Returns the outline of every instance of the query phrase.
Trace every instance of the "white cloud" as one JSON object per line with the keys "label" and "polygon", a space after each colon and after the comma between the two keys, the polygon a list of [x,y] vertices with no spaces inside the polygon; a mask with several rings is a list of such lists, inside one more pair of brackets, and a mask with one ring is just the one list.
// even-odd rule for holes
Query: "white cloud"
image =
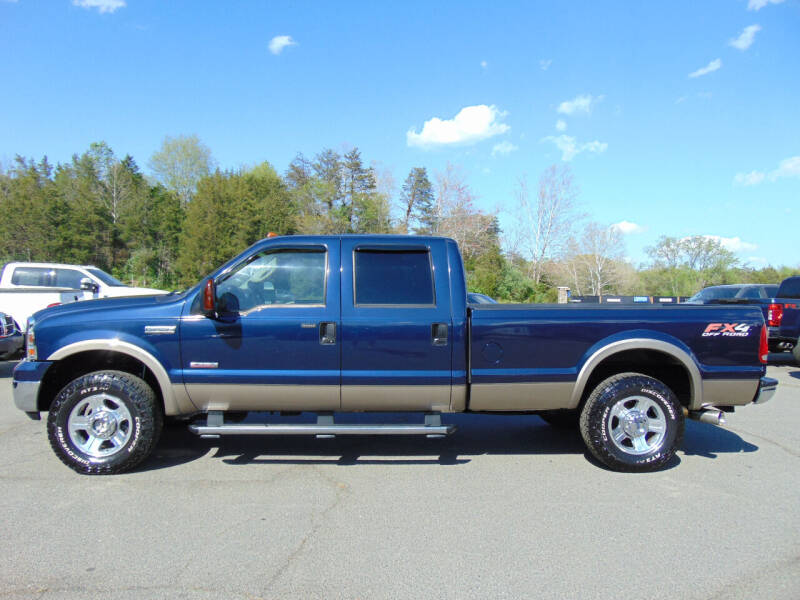
{"label": "white cloud", "polygon": [[738,38],[729,40],[729,45],[743,51],[748,49],[753,43],[757,32],[761,30],[761,28],[758,24],[754,24],[745,28],[739,36]]}
{"label": "white cloud", "polygon": [[483,69],[487,69],[488,67],[488,63],[486,60],[482,60],[480,63],[480,65]]}
{"label": "white cloud", "polygon": [[733,252],[750,251],[756,250],[758,248],[757,244],[746,242],[737,237],[728,238],[714,235],[704,235],[705,239],[713,240],[719,242],[721,246]]}
{"label": "white cloud", "polygon": [[493,157],[497,155],[507,155],[514,151],[518,150],[518,147],[512,143],[508,141],[504,141],[497,144],[493,148],[491,154]]}
{"label": "white cloud", "polygon": [[611,227],[617,230],[624,235],[641,233],[645,231],[645,228],[633,222],[630,222],[626,220],[613,224]]}
{"label": "white cloud", "polygon": [[595,141],[584,143],[578,143],[574,137],[562,134],[558,136],[547,136],[541,140],[553,142],[562,153],[562,160],[566,161],[570,161],[581,152],[588,152],[598,154],[605,152],[609,144],[603,142]]}
{"label": "white cloud", "polygon": [[710,62],[707,66],[699,69],[693,72],[688,75],[689,78],[696,78],[707,74],[715,71],[721,68],[722,64],[721,59],[715,59]]}
{"label": "white cloud", "polygon": [[676,99],[675,104],[680,104],[686,101],[688,97],[684,95]]}
{"label": "white cloud", "polygon": [[97,9],[100,14],[108,13],[112,13],[119,9],[126,6],[125,0],[73,0],[72,5],[87,9]]}
{"label": "white cloud", "polygon": [[556,112],[569,115],[581,113],[590,114],[593,106],[603,100],[604,95],[594,97],[589,94],[584,95],[578,95],[572,100],[562,102],[558,107]]}
{"label": "white cloud", "polygon": [[269,50],[272,54],[277,55],[281,53],[286,47],[290,46],[297,45],[297,43],[291,36],[287,35],[274,36],[269,43]]}
{"label": "white cloud", "polygon": [[795,156],[782,160],[779,164],[778,168],[770,173],[769,176],[770,181],[774,181],[780,178],[790,178],[795,177],[800,178],[800,156]]}
{"label": "white cloud", "polygon": [[552,63],[552,59],[540,59],[539,62],[540,69],[544,71],[548,70],[548,69]]}
{"label": "white cloud", "polygon": [[754,170],[749,173],[738,173],[734,178],[734,183],[738,185],[747,186],[757,185],[762,182],[765,178],[765,173]]}
{"label": "white cloud", "polygon": [[499,121],[508,113],[501,111],[494,105],[477,105],[462,108],[453,119],[445,120],[435,117],[425,122],[419,134],[414,128],[407,132],[407,146],[427,147],[462,144],[472,144],[509,131],[511,127]]}
{"label": "white cloud", "polygon": [[754,170],[749,173],[739,173],[734,176],[734,184],[746,186],[751,186],[759,184],[766,180],[773,182],[783,178],[800,178],[800,156],[794,156],[780,161],[778,167],[768,173]]}
{"label": "white cloud", "polygon": [[780,4],[785,0],[749,0],[747,10],[753,11],[757,11],[764,7],[768,4]]}
{"label": "white cloud", "polygon": [[555,128],[556,126],[557,131],[562,132],[566,130],[567,126],[566,122],[560,119],[556,122]]}

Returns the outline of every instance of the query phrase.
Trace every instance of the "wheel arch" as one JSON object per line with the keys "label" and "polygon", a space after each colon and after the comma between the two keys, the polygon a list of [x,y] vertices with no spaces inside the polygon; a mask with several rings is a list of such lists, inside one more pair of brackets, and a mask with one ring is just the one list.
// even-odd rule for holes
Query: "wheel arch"
{"label": "wheel arch", "polygon": [[598,349],[590,355],[581,368],[572,393],[571,402],[572,407],[580,407],[597,384],[615,374],[632,371],[655,377],[670,387],[685,407],[701,406],[703,392],[701,372],[691,354],[675,344],[666,341],[647,338],[632,338],[612,342]]}
{"label": "wheel arch", "polygon": [[86,340],[64,346],[48,356],[47,360],[54,363],[48,370],[43,380],[38,399],[39,410],[48,410],[50,403],[64,384],[78,376],[95,370],[110,369],[121,370],[143,378],[153,389],[167,416],[186,412],[183,399],[176,396],[174,388],[167,372],[156,357],[136,345],[118,340]]}

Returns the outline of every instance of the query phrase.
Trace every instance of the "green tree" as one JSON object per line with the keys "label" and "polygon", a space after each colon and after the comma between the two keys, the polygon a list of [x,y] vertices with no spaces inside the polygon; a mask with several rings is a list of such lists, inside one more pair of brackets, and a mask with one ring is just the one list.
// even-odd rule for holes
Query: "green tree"
{"label": "green tree", "polygon": [[263,163],[249,171],[218,171],[200,180],[195,198],[188,207],[181,237],[178,265],[181,282],[185,284],[193,283],[228,259],[271,232],[285,234],[295,232],[294,218],[295,210],[285,184],[268,163]]}
{"label": "green tree", "polygon": [[401,206],[404,212],[403,225],[403,232],[408,234],[411,230],[411,225],[415,223],[414,232],[421,235],[430,235],[436,228],[435,199],[432,185],[424,167],[415,167],[410,172],[403,185],[400,198]]}
{"label": "green tree", "polygon": [[149,166],[152,171],[155,180],[169,190],[175,192],[185,208],[193,198],[201,178],[208,175],[216,165],[209,148],[201,142],[197,135],[180,135],[175,137],[166,136],[162,142],[161,148],[151,156]]}
{"label": "green tree", "polygon": [[725,283],[729,270],[737,266],[738,261],[733,252],[723,247],[718,239],[708,236],[694,236],[680,239],[663,235],[654,246],[645,249],[652,260],[652,266],[641,275],[647,286],[647,293],[657,295],[689,296],[710,285]]}

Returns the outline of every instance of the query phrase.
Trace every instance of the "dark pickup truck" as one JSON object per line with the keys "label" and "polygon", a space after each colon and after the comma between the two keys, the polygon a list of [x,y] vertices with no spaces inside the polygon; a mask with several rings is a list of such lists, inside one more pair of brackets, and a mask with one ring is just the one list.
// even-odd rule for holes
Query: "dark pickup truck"
{"label": "dark pickup truck", "polygon": [[[715,286],[706,288],[688,300],[687,303],[704,304],[727,304],[756,305],[760,307],[768,327],[768,345],[770,352],[785,352],[794,350],[800,336],[800,276],[793,276],[783,280],[780,285],[770,284],[748,284]],[[800,351],[795,351],[795,356],[800,364]]]}
{"label": "dark pickup truck", "polygon": [[[292,236],[263,239],[186,292],[154,297],[98,300],[55,307],[34,314],[26,333],[26,359],[14,368],[14,403],[33,418],[48,410],[47,430],[52,448],[65,464],[83,474],[117,473],[132,468],[151,454],[166,419],[185,419],[198,436],[300,434],[326,437],[357,434],[449,435],[456,427],[441,420],[445,413],[539,414],[551,421],[573,420],[593,456],[614,470],[651,471],[669,464],[683,436],[685,416],[716,423],[737,406],[768,401],[778,384],[765,376],[766,330],[760,309],[746,306],[468,305],[463,264],[456,243],[447,238],[396,236]],[[375,412],[375,424],[344,424],[333,419],[336,412]],[[240,418],[245,411],[284,413],[288,419],[268,423]],[[398,424],[379,412],[420,412],[420,423]],[[290,418],[300,412],[317,413],[315,424]]]}

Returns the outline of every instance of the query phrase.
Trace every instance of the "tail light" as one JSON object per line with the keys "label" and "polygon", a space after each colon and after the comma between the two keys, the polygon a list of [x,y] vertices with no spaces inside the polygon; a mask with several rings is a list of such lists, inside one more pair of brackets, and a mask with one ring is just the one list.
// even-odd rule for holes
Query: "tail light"
{"label": "tail light", "polygon": [[759,359],[762,364],[767,364],[769,350],[768,345],[768,340],[767,327],[762,327],[761,330],[759,350]]}
{"label": "tail light", "polygon": [[62,303],[59,302],[54,303],[48,304],[46,308],[50,308],[53,307],[58,306]]}
{"label": "tail light", "polygon": [[773,327],[778,327],[781,325],[783,313],[783,304],[777,303],[771,303],[768,308],[767,315],[767,322],[768,326]]}

